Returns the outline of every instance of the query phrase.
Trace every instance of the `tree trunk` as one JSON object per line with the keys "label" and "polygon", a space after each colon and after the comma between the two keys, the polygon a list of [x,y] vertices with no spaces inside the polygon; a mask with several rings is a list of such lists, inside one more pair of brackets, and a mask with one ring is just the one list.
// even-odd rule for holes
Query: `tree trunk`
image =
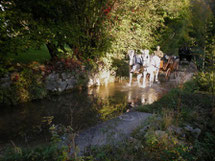
{"label": "tree trunk", "polygon": [[46,45],[51,56],[51,59],[55,59],[53,58],[57,57],[57,52],[58,54],[57,48],[54,44],[50,43],[47,43]]}

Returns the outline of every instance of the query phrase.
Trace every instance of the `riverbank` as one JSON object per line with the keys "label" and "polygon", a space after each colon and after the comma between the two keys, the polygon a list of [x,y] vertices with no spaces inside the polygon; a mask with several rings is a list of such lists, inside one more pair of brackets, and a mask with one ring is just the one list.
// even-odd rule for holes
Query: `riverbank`
{"label": "riverbank", "polygon": [[[214,156],[215,142],[214,130],[215,116],[213,104],[213,99],[212,95],[199,93],[196,89],[198,88],[194,82],[187,82],[183,87],[172,89],[169,93],[159,100],[150,105],[139,106],[138,111],[148,112],[152,114],[146,122],[146,119],[143,123],[139,122],[138,127],[135,127],[130,136],[122,141],[117,142],[116,139],[112,140],[112,144],[102,145],[102,142],[99,142],[100,146],[98,147],[93,146],[85,151],[81,158],[79,151],[81,149],[77,147],[71,158],[70,148],[73,146],[72,142],[65,147],[64,147],[56,151],[54,143],[44,149],[50,149],[54,150],[49,153],[39,153],[38,158],[46,156],[51,158],[51,160],[56,160],[54,153],[59,156],[56,158],[64,157],[68,160],[74,160],[74,156],[78,160],[82,159],[85,160],[111,160],[115,161],[122,160],[213,160]],[[42,152],[44,148],[40,147],[36,149],[26,150],[22,149],[22,154],[18,152],[14,153],[14,147],[12,150],[13,152],[5,155],[8,158],[3,160],[12,161],[12,158],[25,160],[25,157],[31,153],[28,161],[31,160],[34,155],[38,150]],[[61,135],[55,129],[54,131],[52,141],[56,142],[63,141]],[[71,139],[75,137],[74,133],[71,131],[70,135]],[[85,135],[79,135],[80,138]],[[109,135],[113,137],[116,135]],[[98,128],[101,130],[104,128]]]}
{"label": "riverbank", "polygon": [[90,156],[96,160],[147,160],[213,160],[215,156],[215,141],[214,143],[215,135],[215,117],[213,99],[215,98],[210,94],[202,93],[197,91],[198,87],[194,82],[188,82],[182,87],[171,90],[169,93],[159,100],[150,105],[139,106],[138,111],[154,114],[151,117],[135,130],[133,132],[130,138],[123,142],[120,142],[116,145],[108,145],[98,148],[90,149],[86,155]]}
{"label": "riverbank", "polygon": [[95,63],[92,60],[81,62],[75,59],[69,58],[57,58],[55,59],[41,64],[37,62],[33,62],[29,64],[24,64],[16,63],[14,64],[10,62],[6,63],[0,65],[0,105],[5,106],[13,106],[18,104],[46,98],[48,96],[55,94],[61,94],[66,92],[84,88],[103,85],[115,81],[115,75],[114,70],[110,69],[110,65],[104,63],[104,60],[101,60]]}

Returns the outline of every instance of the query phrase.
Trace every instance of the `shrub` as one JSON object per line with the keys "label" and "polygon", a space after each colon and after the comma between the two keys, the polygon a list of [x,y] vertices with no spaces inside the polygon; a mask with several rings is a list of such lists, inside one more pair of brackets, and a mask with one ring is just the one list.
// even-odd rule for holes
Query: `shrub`
{"label": "shrub", "polygon": [[199,85],[199,90],[204,91],[211,92],[215,91],[215,77],[213,72],[200,72],[196,75],[195,79],[197,83],[198,87]]}
{"label": "shrub", "polygon": [[42,147],[38,147],[34,149],[21,149],[18,151],[10,150],[0,159],[3,161],[68,161],[68,156],[67,152],[65,148],[58,148],[58,146],[53,144],[50,145]]}

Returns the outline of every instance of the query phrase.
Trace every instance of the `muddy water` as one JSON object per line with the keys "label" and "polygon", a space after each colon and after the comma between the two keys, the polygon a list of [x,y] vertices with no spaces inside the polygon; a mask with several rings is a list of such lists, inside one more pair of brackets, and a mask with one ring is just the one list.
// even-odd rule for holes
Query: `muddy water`
{"label": "muddy water", "polygon": [[43,139],[47,137],[49,127],[53,124],[58,125],[64,125],[66,126],[71,125],[74,130],[80,130],[94,125],[98,123],[115,117],[129,110],[138,105],[143,104],[150,104],[162,97],[166,93],[172,88],[176,86],[174,82],[168,82],[159,84],[155,84],[151,87],[141,88],[134,83],[130,88],[125,81],[122,83],[115,83],[104,86],[92,88],[85,91],[74,91],[71,93],[58,96],[54,96],[41,100],[19,105],[15,107],[5,107],[3,111],[0,114],[0,142],[6,142],[10,139],[15,140],[18,138],[23,141],[28,142],[39,136],[43,138]]}

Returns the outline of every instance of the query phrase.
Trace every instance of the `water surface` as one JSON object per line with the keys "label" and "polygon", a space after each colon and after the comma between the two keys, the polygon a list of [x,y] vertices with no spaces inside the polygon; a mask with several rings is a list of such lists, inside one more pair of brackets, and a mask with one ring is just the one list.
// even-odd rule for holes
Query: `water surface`
{"label": "water surface", "polygon": [[151,87],[142,88],[137,86],[134,82],[130,88],[125,81],[121,83],[112,83],[107,86],[103,86],[92,88],[82,91],[76,91],[58,96],[54,96],[41,100],[23,104],[13,107],[5,107],[3,111],[0,114],[0,141],[4,142],[10,139],[13,140],[20,138],[27,142],[37,137],[41,136],[42,138],[46,138],[49,127],[53,124],[66,126],[71,125],[74,130],[78,131],[94,125],[100,122],[116,117],[138,105],[143,104],[150,104],[162,97],[166,93],[175,86],[175,82],[168,82],[159,84],[155,84]]}

